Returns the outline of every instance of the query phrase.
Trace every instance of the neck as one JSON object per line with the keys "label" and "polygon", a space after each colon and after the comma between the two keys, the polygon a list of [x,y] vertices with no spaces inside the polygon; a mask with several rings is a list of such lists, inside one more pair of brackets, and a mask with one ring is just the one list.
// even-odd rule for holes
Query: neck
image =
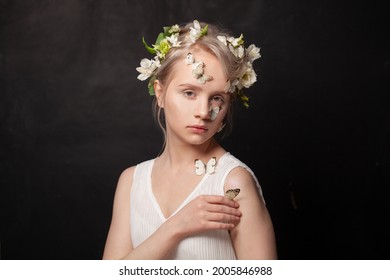
{"label": "neck", "polygon": [[168,142],[159,158],[159,160],[165,161],[166,164],[170,165],[171,168],[179,168],[183,165],[189,165],[193,166],[194,160],[199,159],[206,161],[214,156],[218,157],[217,153],[221,153],[222,147],[213,139],[209,139],[211,140],[201,145],[173,145]]}

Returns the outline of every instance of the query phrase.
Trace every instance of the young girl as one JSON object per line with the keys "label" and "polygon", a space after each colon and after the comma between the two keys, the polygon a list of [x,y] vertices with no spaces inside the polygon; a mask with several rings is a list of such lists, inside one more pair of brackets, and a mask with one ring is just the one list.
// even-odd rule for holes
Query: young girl
{"label": "young girl", "polygon": [[104,250],[103,259],[277,259],[273,226],[263,198],[259,182],[251,169],[224,149],[214,137],[229,128],[231,120],[231,106],[236,99],[248,107],[248,97],[242,92],[257,80],[252,64],[260,56],[258,47],[252,45],[245,49],[242,35],[236,39],[216,26],[195,21],[184,26],[175,25],[164,28],[164,32],[159,35],[154,45],[150,46],[144,41],[145,47],[155,58],[141,60],[141,67],[137,68],[140,80],[149,80],[149,93],[155,96],[156,118],[164,132],[165,140],[162,153],[157,157],[126,169],[120,176],[115,195],[112,220]]}

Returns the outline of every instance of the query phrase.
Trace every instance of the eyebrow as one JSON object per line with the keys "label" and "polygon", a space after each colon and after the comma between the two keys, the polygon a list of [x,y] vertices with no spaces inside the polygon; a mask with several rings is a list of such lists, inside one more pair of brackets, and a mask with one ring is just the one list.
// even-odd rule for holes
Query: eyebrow
{"label": "eyebrow", "polygon": [[185,83],[177,85],[180,87],[188,87],[197,89],[201,89],[201,87],[191,83]]}
{"label": "eyebrow", "polygon": [[[182,83],[184,84],[179,84],[178,87],[185,87],[192,88],[196,90],[200,90],[202,89],[201,86],[195,85],[197,84],[189,83]],[[216,91],[212,93],[215,94],[226,95],[227,93],[223,90],[221,91]]]}

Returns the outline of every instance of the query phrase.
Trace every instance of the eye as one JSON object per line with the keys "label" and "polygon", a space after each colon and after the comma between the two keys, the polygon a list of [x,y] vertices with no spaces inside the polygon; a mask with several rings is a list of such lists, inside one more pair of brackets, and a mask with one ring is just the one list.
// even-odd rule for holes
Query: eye
{"label": "eye", "polygon": [[224,103],[224,99],[223,97],[219,95],[214,95],[216,96],[213,96],[211,100],[213,104],[215,104],[220,105]]}
{"label": "eye", "polygon": [[190,90],[185,90],[187,91],[183,91],[183,95],[189,98],[194,98],[195,97],[195,93],[194,92]]}

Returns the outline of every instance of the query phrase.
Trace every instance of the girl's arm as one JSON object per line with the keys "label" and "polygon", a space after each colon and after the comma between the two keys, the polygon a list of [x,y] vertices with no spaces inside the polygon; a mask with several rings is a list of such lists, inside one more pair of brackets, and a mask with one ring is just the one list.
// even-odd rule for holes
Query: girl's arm
{"label": "girl's arm", "polygon": [[250,173],[243,168],[234,168],[228,176],[225,185],[225,189],[236,188],[240,188],[240,194],[234,199],[239,203],[242,214],[240,222],[230,233],[236,253],[238,259],[269,259],[267,260],[277,259],[277,254],[275,238],[273,226],[269,213],[255,183],[254,179]]}
{"label": "girl's arm", "polygon": [[134,170],[134,166],[123,172],[119,179],[114,200],[112,219],[104,250],[103,259],[166,259],[182,239],[190,235],[208,230],[223,229],[231,230],[236,226],[240,219],[241,212],[237,209],[239,205],[236,201],[232,201],[222,196],[206,195],[197,197],[159,227],[152,235],[136,248],[134,248],[131,242],[130,207],[130,192]]}

